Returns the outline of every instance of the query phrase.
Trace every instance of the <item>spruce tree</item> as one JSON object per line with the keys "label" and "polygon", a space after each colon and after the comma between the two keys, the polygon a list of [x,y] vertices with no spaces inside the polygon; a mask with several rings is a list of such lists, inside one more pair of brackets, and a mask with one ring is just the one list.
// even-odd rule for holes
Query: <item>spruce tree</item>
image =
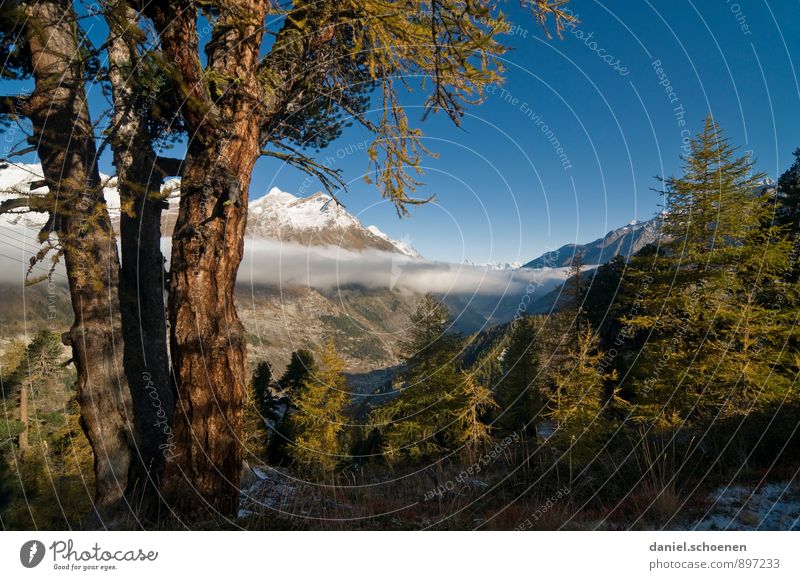
{"label": "spruce tree", "polygon": [[267,459],[271,464],[282,464],[291,460],[290,446],[294,439],[292,415],[297,412],[297,400],[305,384],[314,377],[317,372],[317,365],[313,353],[306,349],[299,349],[291,354],[290,361],[282,376],[277,382],[279,393],[266,403],[268,414],[262,415],[267,421],[269,428],[268,436]]}
{"label": "spruce tree", "polygon": [[331,337],[327,342],[320,358],[319,364],[313,375],[307,378],[296,400],[297,412],[292,415],[291,420],[294,439],[291,452],[297,463],[314,471],[323,473],[332,471],[341,460],[344,453],[344,441],[342,436],[346,422],[345,409],[349,401],[346,379],[344,375],[344,362],[336,353],[334,341]]}
{"label": "spruce tree", "polygon": [[275,408],[274,410],[275,398],[271,392],[272,380],[272,372],[271,365],[266,361],[260,361],[257,365],[251,380],[252,394],[255,406],[261,416],[265,420],[270,419],[275,420]]}
{"label": "spruce tree", "polygon": [[304,385],[315,369],[315,362],[313,354],[308,349],[300,349],[292,352],[290,361],[279,381],[279,385],[282,391],[287,391],[292,392]]}
{"label": "spruce tree", "polygon": [[789,226],[791,233],[796,234],[800,233],[800,147],[793,152],[794,160],[791,166],[778,178],[779,208],[779,217],[780,223]]}
{"label": "spruce tree", "polygon": [[779,178],[778,185],[777,223],[785,227],[792,241],[792,249],[789,278],[793,282],[800,282],[800,147],[794,151],[794,162]]}
{"label": "spruce tree", "polygon": [[512,322],[508,346],[502,354],[502,376],[496,388],[496,400],[501,410],[495,425],[504,432],[518,431],[535,428],[535,419],[542,406],[542,399],[539,392],[541,380],[539,358],[540,353],[537,342],[540,326],[534,317],[522,317]]}

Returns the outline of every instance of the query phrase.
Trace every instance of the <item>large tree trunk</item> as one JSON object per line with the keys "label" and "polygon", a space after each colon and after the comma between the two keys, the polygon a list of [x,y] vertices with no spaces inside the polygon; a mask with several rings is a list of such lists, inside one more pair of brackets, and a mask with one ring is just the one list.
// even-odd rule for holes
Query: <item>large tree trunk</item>
{"label": "large tree trunk", "polygon": [[183,166],[181,205],[173,237],[169,296],[170,342],[174,375],[178,388],[173,454],[168,458],[165,491],[172,506],[182,515],[200,516],[198,508],[230,516],[237,512],[242,461],[242,405],[246,376],[246,349],[244,333],[235,308],[234,285],[242,256],[250,175],[259,153],[259,129],[263,103],[261,83],[256,75],[267,3],[259,0],[235,0],[223,6],[206,50],[210,75],[204,75],[197,51],[196,7],[188,2],[150,2],[145,9],[158,30],[163,49],[172,63],[185,104],[182,112],[191,139]]}
{"label": "large tree trunk", "polygon": [[171,282],[169,306],[174,373],[179,381],[179,395],[175,425],[175,449],[167,468],[167,494],[172,504],[182,513],[193,513],[199,505],[226,515],[234,514],[238,505],[242,450],[241,437],[243,396],[246,378],[246,343],[242,325],[237,315],[234,294],[235,279],[243,253],[243,239],[246,222],[249,179],[258,151],[255,136],[245,136],[229,149],[250,149],[226,156],[215,150],[187,155],[182,185],[182,201],[173,241],[170,278]]}
{"label": "large tree trunk", "polygon": [[114,114],[111,141],[123,210],[120,219],[122,265],[119,290],[124,344],[124,365],[130,386],[136,429],[136,449],[130,471],[127,495],[139,518],[154,520],[159,517],[160,493],[166,454],[171,446],[175,398],[170,376],[166,329],[164,258],[160,248],[162,208],[166,205],[161,192],[163,173],[157,162],[143,116],[150,104],[133,83],[131,72],[140,66],[141,53],[137,13],[123,0],[112,5],[107,17],[109,28],[109,76],[114,104]]}
{"label": "large tree trunk", "polygon": [[55,200],[55,227],[63,252],[75,319],[67,336],[77,370],[77,395],[81,410],[81,424],[94,451],[95,484],[95,525],[116,525],[127,508],[124,498],[131,456],[132,422],[130,391],[123,370],[123,340],[119,315],[118,289],[119,266],[117,248],[102,191],[96,159],[96,147],[86,100],[75,15],[70,2],[53,0],[33,2],[26,6],[25,34],[30,46],[35,86],[25,111],[33,126],[32,144],[37,147],[45,179]]}

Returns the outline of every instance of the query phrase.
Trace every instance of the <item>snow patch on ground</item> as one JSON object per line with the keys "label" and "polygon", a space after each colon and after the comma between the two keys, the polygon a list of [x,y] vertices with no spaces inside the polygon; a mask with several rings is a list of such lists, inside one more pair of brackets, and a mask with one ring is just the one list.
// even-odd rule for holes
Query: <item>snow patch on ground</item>
{"label": "snow patch on ground", "polygon": [[789,482],[775,482],[756,487],[741,485],[732,485],[719,488],[712,493],[711,498],[712,504],[704,516],[688,528],[694,530],[726,530],[741,531],[764,530],[800,530],[800,495],[796,485]]}
{"label": "snow patch on ground", "polygon": [[240,517],[246,517],[255,513],[263,512],[267,509],[288,512],[292,500],[296,493],[296,487],[291,476],[277,468],[262,466],[253,466],[252,471],[257,478],[246,490],[242,490],[240,501]]}

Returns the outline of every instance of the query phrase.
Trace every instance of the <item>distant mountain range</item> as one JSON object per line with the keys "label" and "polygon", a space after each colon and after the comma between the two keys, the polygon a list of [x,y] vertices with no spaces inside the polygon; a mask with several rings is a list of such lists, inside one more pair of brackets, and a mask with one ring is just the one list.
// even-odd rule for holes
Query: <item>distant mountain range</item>
{"label": "distant mountain range", "polygon": [[[586,244],[567,244],[553,251],[546,252],[537,258],[526,263],[522,267],[535,269],[548,268],[569,267],[575,255],[581,253],[583,265],[603,265],[619,255],[628,257],[636,253],[647,245],[658,241],[661,234],[661,215],[646,221],[633,221],[625,226],[610,231],[603,237]],[[777,183],[772,179],[767,177],[755,185],[754,194],[761,194],[767,191],[777,192]]]}
{"label": "distant mountain range", "polygon": [[576,255],[580,253],[584,265],[600,265],[608,262],[618,255],[626,257],[634,254],[647,245],[658,240],[660,233],[660,219],[657,217],[647,221],[634,221],[625,226],[611,231],[603,237],[586,244],[567,244],[553,251],[547,252],[535,259],[525,263],[522,267],[535,269],[546,268],[569,267]]}

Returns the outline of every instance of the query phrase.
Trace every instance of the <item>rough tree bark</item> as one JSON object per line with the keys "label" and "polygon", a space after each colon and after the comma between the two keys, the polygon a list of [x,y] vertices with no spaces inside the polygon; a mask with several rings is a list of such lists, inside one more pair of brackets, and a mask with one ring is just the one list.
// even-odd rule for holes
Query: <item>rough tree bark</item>
{"label": "rough tree bark", "polygon": [[32,2],[25,5],[26,16],[25,35],[30,47],[35,88],[21,112],[31,120],[33,128],[31,142],[37,149],[46,183],[51,192],[55,227],[63,253],[75,319],[66,338],[71,347],[77,371],[77,390],[81,413],[81,424],[93,449],[96,484],[94,518],[90,518],[90,525],[113,526],[127,510],[124,494],[126,488],[133,436],[130,393],[123,369],[123,341],[119,312],[118,293],[119,259],[110,219],[103,197],[96,157],[96,147],[86,99],[75,14],[69,1],[52,0]]}
{"label": "rough tree bark", "polygon": [[107,20],[109,27],[108,53],[109,78],[114,106],[111,141],[121,201],[120,232],[122,265],[119,288],[122,326],[124,338],[124,365],[130,387],[136,428],[136,445],[129,475],[127,496],[138,517],[145,520],[158,520],[160,509],[160,493],[166,455],[170,452],[175,399],[170,373],[166,329],[164,258],[160,248],[162,210],[166,205],[161,189],[164,173],[158,162],[146,124],[146,111],[153,106],[135,85],[133,73],[142,59],[142,34],[138,26],[138,13],[125,1],[109,2]]}
{"label": "rough tree bark", "polygon": [[256,75],[267,1],[238,0],[225,4],[206,49],[209,74],[204,75],[198,54],[195,6],[185,2],[150,2],[146,9],[159,32],[163,50],[174,67],[187,100],[182,114],[191,137],[182,171],[181,202],[172,244],[169,304],[171,354],[178,393],[174,433],[175,452],[168,462],[164,490],[171,505],[183,514],[199,514],[198,509],[230,515],[237,511],[242,460],[241,428],[243,395],[246,378],[246,347],[243,328],[236,311],[234,286],[243,251],[250,174],[260,153],[258,120],[262,89]]}

